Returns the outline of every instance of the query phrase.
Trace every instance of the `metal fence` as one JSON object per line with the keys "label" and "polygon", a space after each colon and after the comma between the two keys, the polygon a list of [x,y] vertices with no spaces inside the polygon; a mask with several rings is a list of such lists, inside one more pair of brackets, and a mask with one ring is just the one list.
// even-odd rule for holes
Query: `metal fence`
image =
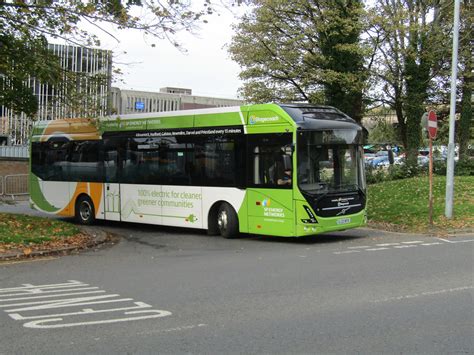
{"label": "metal fence", "polygon": [[0,146],[0,157],[13,158],[28,158],[29,156],[29,146],[20,145],[18,146]]}
{"label": "metal fence", "polygon": [[28,187],[28,174],[18,174],[16,175],[9,175],[3,176],[5,177],[0,176],[0,196],[11,196],[13,199],[16,196],[27,195],[29,194]]}

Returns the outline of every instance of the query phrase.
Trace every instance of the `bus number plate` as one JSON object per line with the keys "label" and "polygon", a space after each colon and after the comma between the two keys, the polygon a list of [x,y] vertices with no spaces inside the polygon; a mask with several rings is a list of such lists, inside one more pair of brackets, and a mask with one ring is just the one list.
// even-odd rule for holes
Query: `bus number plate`
{"label": "bus number plate", "polygon": [[342,218],[340,219],[339,219],[335,222],[339,225],[347,224],[351,222],[351,218]]}

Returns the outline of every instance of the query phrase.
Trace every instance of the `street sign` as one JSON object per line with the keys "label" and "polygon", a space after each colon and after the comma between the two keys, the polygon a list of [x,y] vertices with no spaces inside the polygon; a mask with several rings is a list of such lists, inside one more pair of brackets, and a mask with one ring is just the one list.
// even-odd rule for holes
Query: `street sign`
{"label": "street sign", "polygon": [[436,138],[437,130],[437,116],[435,112],[436,111],[429,111],[428,116],[428,129],[429,135],[431,139],[435,139]]}
{"label": "street sign", "polygon": [[139,102],[135,102],[135,109],[138,110],[144,110],[145,106],[144,102],[143,102],[137,101]]}

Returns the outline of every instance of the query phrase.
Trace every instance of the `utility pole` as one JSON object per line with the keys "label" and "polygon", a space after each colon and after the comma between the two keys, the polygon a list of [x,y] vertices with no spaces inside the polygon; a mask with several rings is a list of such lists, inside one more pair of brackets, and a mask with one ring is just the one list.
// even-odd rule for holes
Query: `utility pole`
{"label": "utility pole", "polygon": [[454,16],[453,39],[452,61],[451,84],[450,111],[449,124],[449,138],[447,162],[446,189],[446,193],[445,214],[446,218],[451,219],[453,215],[453,204],[454,182],[454,165],[455,145],[454,141],[455,133],[455,122],[456,100],[456,84],[457,74],[458,52],[459,32],[460,0],[455,0],[454,5]]}

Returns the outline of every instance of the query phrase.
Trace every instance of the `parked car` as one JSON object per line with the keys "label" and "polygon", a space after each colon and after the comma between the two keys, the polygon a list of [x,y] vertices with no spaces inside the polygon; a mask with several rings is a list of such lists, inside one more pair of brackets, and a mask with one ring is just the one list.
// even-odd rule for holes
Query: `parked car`
{"label": "parked car", "polygon": [[375,153],[364,153],[364,159],[366,164],[367,164],[376,157]]}
{"label": "parked car", "polygon": [[376,168],[379,167],[386,167],[390,165],[389,162],[388,156],[375,156],[374,158],[368,161],[366,161],[366,165]]}
{"label": "parked car", "polygon": [[[429,163],[429,157],[422,155],[418,155],[417,158],[418,166],[427,166]],[[396,157],[394,163],[394,164],[398,165],[402,165],[406,163],[406,159],[403,155],[403,157]]]}
{"label": "parked car", "polygon": [[429,157],[424,155],[418,155],[417,159],[418,163],[418,166],[425,166],[429,165]]}

